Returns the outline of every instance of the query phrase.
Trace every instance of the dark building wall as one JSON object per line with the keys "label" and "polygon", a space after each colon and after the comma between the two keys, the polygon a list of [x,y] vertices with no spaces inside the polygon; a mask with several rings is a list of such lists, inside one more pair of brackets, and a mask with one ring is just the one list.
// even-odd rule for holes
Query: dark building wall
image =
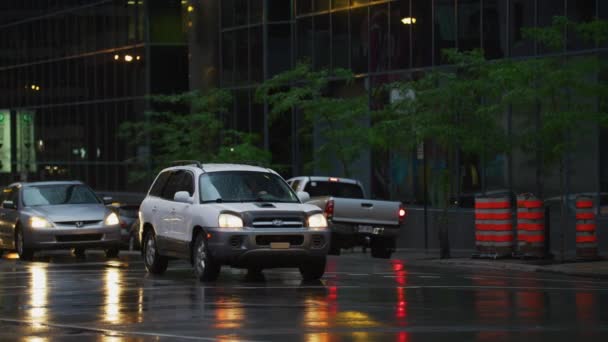
{"label": "dark building wall", "polygon": [[[7,112],[13,128],[2,134],[12,136],[13,144],[0,149],[11,149],[12,153],[0,154],[11,165],[2,167],[0,182],[7,183],[16,180],[80,179],[100,190],[124,191],[129,190],[144,190],[148,184],[133,184],[128,181],[128,172],[136,165],[131,161],[144,147],[134,147],[118,137],[119,127],[125,121],[141,120],[147,104],[144,95],[152,91],[169,92],[188,90],[187,67],[186,28],[182,24],[184,8],[180,1],[105,0],[93,1],[64,0],[60,1],[2,1],[0,12],[0,111]],[[24,115],[31,115],[34,129],[24,131],[20,126]]]}

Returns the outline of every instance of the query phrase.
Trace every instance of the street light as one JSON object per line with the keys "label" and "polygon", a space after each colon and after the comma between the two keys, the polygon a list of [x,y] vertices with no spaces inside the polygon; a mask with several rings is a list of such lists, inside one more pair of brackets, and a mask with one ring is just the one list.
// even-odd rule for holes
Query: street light
{"label": "street light", "polygon": [[405,17],[401,19],[401,21],[404,25],[408,25],[415,24],[417,20],[413,17]]}
{"label": "street light", "polygon": [[129,55],[125,55],[124,58],[125,61],[128,62],[132,62],[133,60],[133,56]]}

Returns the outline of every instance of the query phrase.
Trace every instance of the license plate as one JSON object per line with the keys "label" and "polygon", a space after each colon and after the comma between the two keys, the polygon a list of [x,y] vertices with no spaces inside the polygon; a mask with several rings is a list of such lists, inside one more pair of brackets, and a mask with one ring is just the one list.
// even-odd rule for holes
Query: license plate
{"label": "license plate", "polygon": [[360,225],[358,228],[358,232],[361,233],[373,233],[374,228],[372,226]]}
{"label": "license plate", "polygon": [[289,249],[290,247],[290,243],[288,242],[271,242],[270,244],[270,248],[273,249]]}

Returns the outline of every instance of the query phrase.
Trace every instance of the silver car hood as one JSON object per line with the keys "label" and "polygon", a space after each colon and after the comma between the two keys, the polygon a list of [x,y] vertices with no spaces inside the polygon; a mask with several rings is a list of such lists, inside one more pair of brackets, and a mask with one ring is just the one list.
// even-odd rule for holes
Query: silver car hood
{"label": "silver car hood", "polygon": [[103,204],[70,204],[68,205],[57,205],[37,206],[29,208],[34,215],[38,215],[47,219],[53,222],[85,221],[100,221],[104,219],[108,210]]}

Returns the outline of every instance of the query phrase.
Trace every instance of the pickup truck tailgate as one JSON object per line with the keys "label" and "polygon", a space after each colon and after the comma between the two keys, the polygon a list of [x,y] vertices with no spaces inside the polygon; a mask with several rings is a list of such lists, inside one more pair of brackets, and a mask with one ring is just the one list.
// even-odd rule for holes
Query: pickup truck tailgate
{"label": "pickup truck tailgate", "polygon": [[334,205],[333,221],[338,222],[359,224],[364,225],[395,226],[399,225],[399,220],[398,215],[400,204],[399,202],[360,199],[340,198],[333,197]]}

